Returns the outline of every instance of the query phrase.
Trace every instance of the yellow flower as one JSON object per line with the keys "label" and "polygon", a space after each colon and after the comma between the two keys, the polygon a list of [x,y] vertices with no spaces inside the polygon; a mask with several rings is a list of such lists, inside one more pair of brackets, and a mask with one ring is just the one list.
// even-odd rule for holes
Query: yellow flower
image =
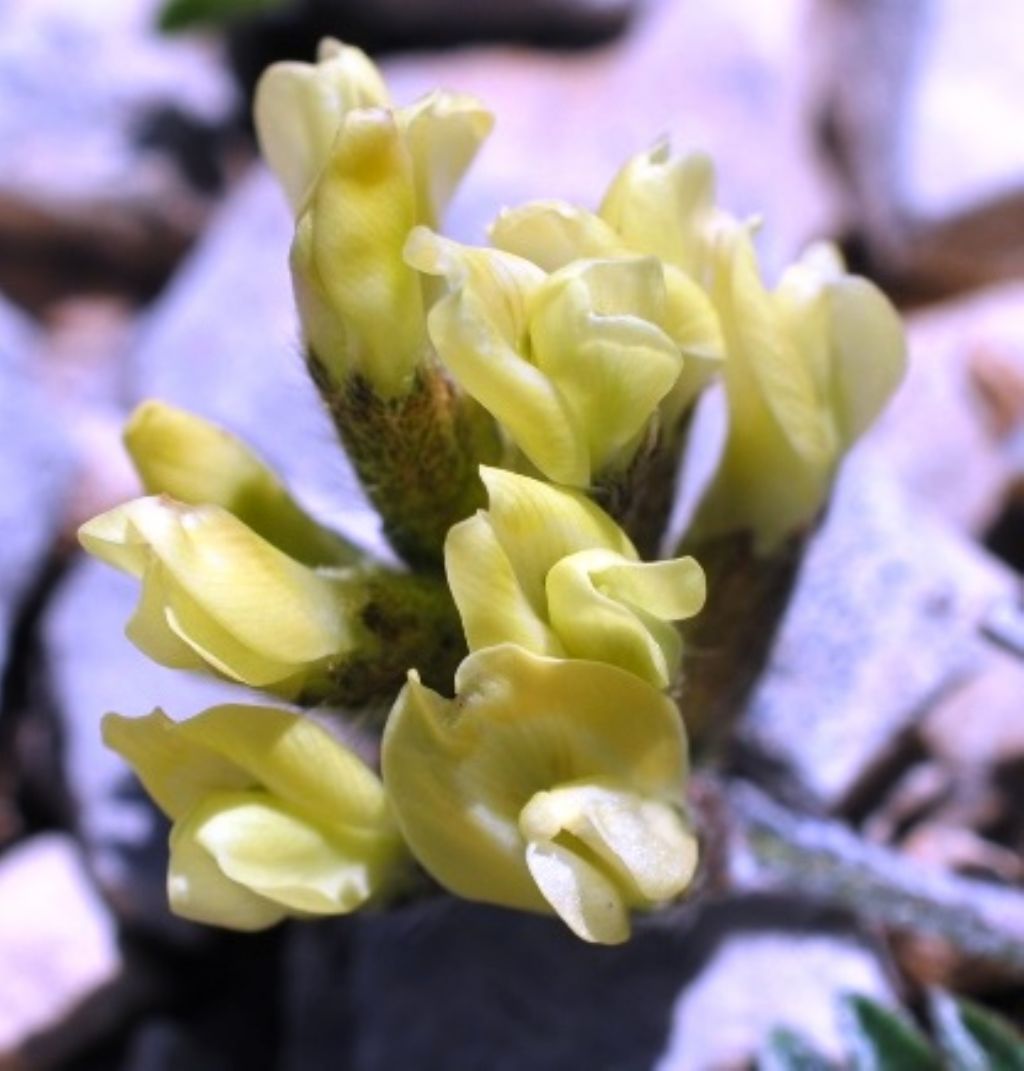
{"label": "yellow flower", "polygon": [[576,258],[639,254],[654,255],[695,281],[704,283],[715,224],[721,213],[714,207],[714,172],[711,160],[702,154],[674,155],[665,141],[631,158],[613,179],[596,214],[562,201],[538,201],[501,212],[489,232],[495,246],[526,258],[553,272]]}
{"label": "yellow flower", "polygon": [[265,71],[257,84],[254,101],[254,120],[262,154],[279,179],[293,209],[297,214],[330,155],[332,145],[344,117],[355,109],[388,106],[388,91],[376,67],[363,51],[329,38],[320,42],[316,64],[288,61],[275,63]]}
{"label": "yellow flower", "polygon": [[238,930],[263,930],[286,917],[344,914],[385,895],[401,878],[407,859],[380,781],[363,762],[310,720],[288,711],[264,707],[231,705],[212,708],[187,721],[176,723],[159,710],[137,719],[108,713],[103,722],[104,742],[130,763],[153,799],[172,821],[168,891],[172,911],[188,919]]}
{"label": "yellow flower", "polygon": [[298,221],[291,259],[296,298],[307,344],[330,377],[339,382],[354,374],[364,376],[383,397],[395,397],[409,390],[427,351],[424,297],[419,276],[403,262],[402,251],[407,235],[418,222],[435,226],[450,196],[492,125],[491,115],[472,97],[438,91],[407,107],[392,109],[379,74],[363,52],[326,40],[317,65],[290,62],[269,67],[256,92],[255,119],[263,151],[287,192]]}
{"label": "yellow flower", "polygon": [[834,249],[817,245],[785,273],[774,292],[763,287],[748,231],[739,227],[721,230],[715,254],[713,294],[729,350],[724,371],[730,426],[722,462],[696,517],[692,537],[699,539],[739,530],[752,531],[758,552],[769,552],[791,533],[811,523],[822,509],[841,457],[875,418],[903,377],[906,362],[905,343],[898,315],[883,294],[867,280],[846,273]]}
{"label": "yellow flower", "polygon": [[456,676],[456,700],[448,700],[422,686],[414,673],[396,702],[385,731],[382,755],[384,781],[403,835],[418,860],[444,887],[465,898],[531,911],[557,913],[582,939],[605,944],[622,943],[630,934],[629,910],[654,908],[680,895],[690,883],[696,865],[697,841],[680,807],[687,770],[686,744],[677,710],[660,692],[627,672],[599,663],[542,658],[507,644],[477,652],[464,661]]}
{"label": "yellow flower", "polygon": [[673,335],[683,317],[660,262],[650,257],[577,260],[550,275],[524,259],[495,250],[464,247],[419,227],[409,238],[406,260],[424,273],[445,278],[450,292],[435,303],[429,314],[430,337],[443,362],[463,388],[493,415],[528,460],[552,482],[584,488],[601,474],[620,471],[630,463],[660,405],[679,382],[684,369],[683,348]]}
{"label": "yellow flower", "polygon": [[714,174],[710,160],[702,154],[674,155],[665,141],[629,160],[612,182],[597,213],[560,201],[538,201],[501,212],[489,231],[495,247],[524,258],[552,273],[580,258],[617,258],[647,255],[659,258],[668,298],[668,319],[663,325],[685,355],[683,373],[662,404],[662,420],[670,425],[677,421],[712,377],[719,372],[724,346],[717,315],[705,291],[710,251],[722,213],[714,207]]}
{"label": "yellow flower", "polygon": [[141,599],[126,629],[127,637],[155,661],[173,668],[194,669],[210,668],[234,680],[292,697],[354,646],[344,580],[318,573],[283,553],[219,506],[187,506],[165,497],[148,497],[129,502],[87,522],[79,532],[80,541],[91,554],[142,581]]}
{"label": "yellow flower", "polygon": [[448,579],[471,651],[510,641],[536,654],[603,661],[625,669],[658,687],[665,688],[675,679],[681,656],[681,639],[670,622],[690,617],[700,610],[705,596],[704,574],[692,557],[652,563],[639,562],[635,547],[611,519],[582,495],[501,470],[482,467],[481,474],[489,493],[490,507],[450,529],[445,552]]}
{"label": "yellow flower", "polygon": [[355,563],[360,553],[340,536],[315,522],[295,501],[276,475],[241,441],[217,425],[184,410],[151,399],[137,407],[124,430],[125,445],[149,495],[165,494],[183,503],[197,506],[207,504],[224,507],[255,532],[296,560],[311,566],[342,565]]}

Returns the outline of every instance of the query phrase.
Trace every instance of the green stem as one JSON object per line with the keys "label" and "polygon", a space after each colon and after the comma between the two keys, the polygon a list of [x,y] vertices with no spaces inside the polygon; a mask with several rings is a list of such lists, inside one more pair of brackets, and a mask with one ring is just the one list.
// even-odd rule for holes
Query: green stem
{"label": "green stem", "polygon": [[467,652],[460,621],[448,588],[440,579],[402,573],[376,568],[367,571],[350,616],[354,634],[351,648],[325,668],[325,674],[309,685],[299,701],[305,705],[324,703],[361,711],[381,705],[389,706],[405,682],[409,669],[416,669],[424,683],[436,689],[448,690],[456,668]]}
{"label": "green stem", "polygon": [[499,459],[500,443],[492,419],[474,402],[457,391],[437,365],[426,363],[419,369],[409,393],[393,398],[381,398],[367,379],[355,373],[338,384],[313,352],[308,353],[309,370],[326,403],[344,447],[367,494],[381,516],[386,537],[397,552],[412,566],[436,570],[442,564],[444,539],[450,526],[484,505],[486,496],[478,472],[480,463],[494,463]]}
{"label": "green stem", "polygon": [[679,547],[679,554],[692,554],[704,569],[707,580],[707,602],[700,613],[680,626],[686,646],[682,680],[678,690],[681,709],[696,750],[708,758],[722,753],[766,665],[791,597],[811,532],[795,533],[769,557],[755,554],[750,533],[734,533]]}

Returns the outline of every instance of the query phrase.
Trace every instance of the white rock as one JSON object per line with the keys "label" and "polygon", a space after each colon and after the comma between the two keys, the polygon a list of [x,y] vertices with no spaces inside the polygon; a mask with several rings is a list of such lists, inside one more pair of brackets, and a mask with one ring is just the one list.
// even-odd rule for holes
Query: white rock
{"label": "white rock", "polygon": [[76,1008],[119,980],[124,966],[118,947],[116,928],[109,911],[88,879],[80,852],[70,837],[62,834],[43,834],[14,846],[0,860],[0,1062],[11,1059],[28,1040],[61,1025]]}
{"label": "white rock", "polygon": [[655,1071],[715,1071],[748,1065],[775,1027],[788,1027],[803,1034],[825,1054],[839,1056],[843,1050],[837,1017],[836,998],[843,993],[857,993],[888,1004],[894,1002],[891,988],[876,957],[861,941],[829,935],[789,935],[753,933],[736,935],[726,941],[707,968],[681,995],[673,1008],[671,1034],[664,1054],[655,1066]]}
{"label": "white rock", "polygon": [[1024,139],[1014,133],[1020,130],[1020,103],[1024,96],[1024,68],[1020,55],[1020,42],[1024,33],[1024,12],[1018,0],[989,0],[981,5],[973,0],[930,0],[921,40],[915,43],[918,74],[909,93],[903,195],[913,211],[934,216],[958,210],[1017,187],[1024,183]]}

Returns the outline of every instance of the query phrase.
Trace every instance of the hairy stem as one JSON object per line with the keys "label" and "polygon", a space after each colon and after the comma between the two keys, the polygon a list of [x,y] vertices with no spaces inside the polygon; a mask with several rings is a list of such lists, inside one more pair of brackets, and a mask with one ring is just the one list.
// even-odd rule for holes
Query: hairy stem
{"label": "hairy stem", "polygon": [[934,935],[943,938],[965,955],[989,962],[1024,978],[1024,892],[922,866],[892,850],[866,842],[843,823],[795,813],[775,803],[749,784],[703,776],[694,779],[693,798],[710,852],[705,863],[715,872],[705,878],[706,887],[748,893],[781,893],[846,910],[866,921],[909,933]]}
{"label": "hairy stem", "polygon": [[450,526],[485,504],[485,495],[478,471],[480,463],[496,463],[501,445],[492,418],[472,400],[458,393],[437,365],[423,364],[407,394],[383,399],[365,378],[355,373],[338,384],[312,350],[308,355],[309,370],[325,401],[342,442],[366,493],[382,518],[385,535],[396,551],[412,566],[436,570],[441,565],[444,540]]}

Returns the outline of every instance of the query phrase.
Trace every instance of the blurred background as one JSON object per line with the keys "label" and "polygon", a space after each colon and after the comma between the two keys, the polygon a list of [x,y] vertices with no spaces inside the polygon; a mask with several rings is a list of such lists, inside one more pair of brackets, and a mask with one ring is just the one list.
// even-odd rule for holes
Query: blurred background
{"label": "blurred background", "polygon": [[1024,9],[1014,0],[416,0],[133,0],[0,0],[0,1061],[0,1068],[83,1071],[578,1068],[708,1071],[745,1066],[771,1025],[790,1022],[835,1054],[834,994],[851,988],[895,1004],[935,982],[976,996],[1024,1022],[1024,981],[963,960],[941,944],[865,930],[847,919],[782,903],[715,903],[687,933],[644,933],[626,950],[594,953],[540,921],[479,908],[435,905],[425,915],[289,928],[246,939],[210,933],[168,918],[164,904],[165,830],[97,736],[103,712],[193,714],[231,691],[148,664],[122,636],[136,594],[130,581],[80,557],[73,534],[85,519],[139,492],[118,440],[124,417],[141,398],[158,397],[215,418],[254,443],[317,513],[368,539],[375,530],[301,368],[286,262],[292,221],[253,144],[247,106],[258,71],[278,57],[312,59],[317,38],[328,33],[372,51],[402,104],[438,85],[479,95],[499,121],[451,208],[446,230],[474,242],[500,207],[543,195],[594,205],[620,164],[661,137],[714,154],[723,206],[764,217],[760,246],[772,273],[815,237],[839,241],[853,267],[877,280],[906,311],[913,367],[900,394],[852,462],[746,731],[786,797],[930,865],[1019,887],[1024,881],[1024,622],[1019,603],[1024,546]]}

